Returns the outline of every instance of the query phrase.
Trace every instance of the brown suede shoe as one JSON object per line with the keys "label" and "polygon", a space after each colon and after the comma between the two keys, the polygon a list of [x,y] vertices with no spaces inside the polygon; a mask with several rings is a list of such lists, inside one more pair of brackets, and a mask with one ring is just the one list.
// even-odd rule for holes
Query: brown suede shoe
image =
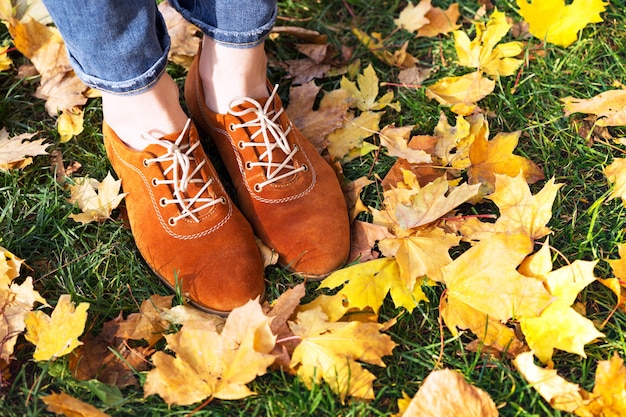
{"label": "brown suede shoe", "polygon": [[281,100],[273,89],[270,99],[253,100],[247,97],[234,101],[228,114],[217,114],[206,108],[204,92],[198,72],[199,52],[189,71],[185,85],[185,97],[188,108],[195,122],[210,135],[216,145],[237,190],[238,205],[260,239],[279,254],[279,263],[309,278],[316,279],[322,278],[343,265],[349,255],[350,243],[350,229],[346,203],[339,182],[333,169],[291,123],[282,106]]}
{"label": "brown suede shoe", "polygon": [[142,152],[127,147],[105,123],[103,127],[105,147],[112,166],[121,180],[124,191],[128,193],[125,199],[131,229],[138,249],[149,266],[171,288],[179,286],[191,302],[201,308],[217,314],[224,314],[264,293],[263,266],[251,227],[227,195],[201,145],[194,125],[189,121],[185,130],[157,139],[150,139],[152,143]]}

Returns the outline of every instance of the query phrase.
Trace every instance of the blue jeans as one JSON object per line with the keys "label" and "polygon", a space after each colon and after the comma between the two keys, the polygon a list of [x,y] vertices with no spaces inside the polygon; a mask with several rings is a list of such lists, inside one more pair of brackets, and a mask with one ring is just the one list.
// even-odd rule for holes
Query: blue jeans
{"label": "blue jeans", "polygon": [[[157,8],[155,0],[43,0],[45,5],[64,39],[72,65],[78,77],[87,85],[96,89],[116,94],[136,94],[150,88],[165,71],[170,42],[165,23]],[[236,48],[254,47],[262,43],[272,28],[277,15],[277,0],[170,0],[170,4],[189,21],[194,24],[208,37],[221,44]]]}

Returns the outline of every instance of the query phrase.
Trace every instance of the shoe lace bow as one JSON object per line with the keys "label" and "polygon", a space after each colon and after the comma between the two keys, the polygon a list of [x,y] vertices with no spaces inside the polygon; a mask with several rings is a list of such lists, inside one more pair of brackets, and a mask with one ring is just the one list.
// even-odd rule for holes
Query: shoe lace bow
{"label": "shoe lace bow", "polygon": [[[179,208],[179,215],[169,219],[170,224],[174,224],[179,220],[188,217],[196,222],[200,221],[196,214],[202,210],[224,201],[224,197],[218,198],[211,197],[207,191],[213,181],[211,177],[207,182],[201,177],[200,173],[207,160],[197,161],[193,154],[196,149],[202,144],[198,140],[191,146],[189,141],[183,142],[191,125],[191,119],[188,120],[184,128],[174,142],[158,138],[148,134],[143,134],[142,137],[152,144],[158,145],[164,148],[165,152],[158,157],[146,159],[145,164],[160,163],[164,165],[171,163],[163,171],[163,179],[153,179],[154,185],[169,185],[173,190],[171,199],[161,198],[160,205],[165,206],[171,204],[177,204]],[[195,193],[191,196],[188,192],[190,184],[203,184],[198,188],[192,188]]]}
{"label": "shoe lace bow", "polygon": [[[299,150],[296,144],[291,148],[287,138],[292,129],[290,125],[284,130],[278,119],[284,110],[283,106],[277,111],[272,108],[273,101],[277,93],[278,85],[276,85],[265,104],[261,105],[257,100],[247,97],[239,97],[231,101],[229,113],[240,118],[249,114],[257,116],[247,121],[231,125],[232,131],[241,128],[259,128],[250,135],[250,141],[240,142],[239,146],[259,148],[260,153],[257,161],[248,161],[247,164],[250,168],[255,167],[264,167],[266,180],[255,185],[255,189],[259,191],[265,186],[307,169],[306,165],[295,167],[293,159]],[[284,157],[275,156],[275,151],[284,153]],[[235,110],[240,105],[246,106],[241,110]],[[261,141],[255,141],[259,136],[263,137]]]}

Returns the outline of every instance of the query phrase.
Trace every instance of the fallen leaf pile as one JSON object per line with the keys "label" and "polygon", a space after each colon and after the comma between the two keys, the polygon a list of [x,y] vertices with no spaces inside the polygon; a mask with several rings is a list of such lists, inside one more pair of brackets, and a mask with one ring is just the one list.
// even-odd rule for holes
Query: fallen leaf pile
{"label": "fallen leaf pile", "polygon": [[[477,343],[512,361],[526,380],[554,408],[581,416],[624,415],[626,406],[626,370],[619,356],[598,364],[595,387],[591,393],[557,375],[552,358],[556,350],[585,357],[585,347],[605,336],[575,305],[579,292],[599,279],[593,275],[596,261],[574,261],[555,269],[549,240],[552,206],[562,185],[551,178],[533,192],[529,186],[545,179],[542,168],[517,152],[521,132],[491,132],[480,101],[492,93],[500,77],[514,76],[523,68],[523,42],[510,39],[511,19],[496,9],[483,19],[471,20],[472,29],[461,27],[459,7],[453,3],[446,11],[433,6],[428,0],[402,8],[394,21],[397,29],[414,33],[416,37],[450,36],[454,42],[458,75],[445,77],[421,87],[430,74],[407,52],[410,40],[392,52],[381,33],[366,33],[355,27],[351,31],[379,62],[399,69],[399,86],[424,89],[426,96],[443,107],[434,131],[417,133],[414,125],[380,124],[402,112],[390,83],[381,82],[374,66],[351,66],[351,50],[334,51],[320,34],[278,27],[272,36],[293,36],[306,41],[297,48],[307,58],[282,65],[292,78],[288,114],[324,157],[337,167],[369,153],[385,153],[396,161],[385,177],[363,176],[345,187],[353,224],[352,265],[329,275],[304,305],[305,284],[287,290],[270,304],[254,300],[234,310],[225,320],[183,305],[172,306],[172,297],[153,296],[142,302],[139,312],[117,317],[84,334],[89,304],[73,304],[68,294],[60,297],[50,316],[43,311],[48,306],[28,278],[17,284],[21,261],[1,247],[0,281],[2,349],[0,360],[10,363],[18,334],[35,344],[34,361],[52,361],[67,355],[72,378],[120,387],[143,384],[144,396],[158,395],[169,405],[207,404],[214,399],[237,400],[254,394],[248,384],[276,367],[301,379],[308,388],[324,382],[343,403],[351,399],[375,399],[373,368],[385,366],[385,358],[392,356],[397,343],[386,332],[396,321],[381,323],[378,315],[385,304],[408,314],[428,300],[422,288],[434,285],[442,290],[438,312],[449,333],[472,335]],[[74,76],[57,31],[4,0],[0,2],[0,18],[8,24],[16,48],[33,63],[42,79],[36,95],[46,101],[46,109],[53,116],[61,113],[57,126],[63,142],[81,132],[82,109],[90,93]],[[498,409],[486,392],[470,385],[455,370],[439,370],[427,377],[416,395],[398,400],[399,416],[498,415]],[[606,4],[599,1],[516,1],[533,37],[558,45],[568,47],[587,24],[600,21]],[[69,201],[83,211],[69,216],[80,223],[106,221],[123,198],[119,182],[108,176],[101,182],[88,177],[72,178]],[[599,126],[626,125],[624,90],[611,90],[589,99],[564,98],[564,115],[593,114]],[[42,140],[29,142],[30,134],[9,138],[5,130],[0,131],[0,169],[22,168],[30,162],[29,157],[46,154]],[[185,23],[163,1],[160,5],[174,36],[171,59],[185,67],[197,48],[196,28]],[[51,412],[98,416],[100,412],[61,392],[42,397]],[[621,198],[626,206],[626,161],[617,158],[603,171],[613,187],[607,198]],[[620,260],[609,260],[615,276],[600,281],[613,290],[619,301],[626,282],[626,247],[620,246]],[[360,201],[360,191],[376,182],[380,186],[381,204],[373,208]],[[336,90],[321,92],[314,80],[330,76],[341,76]],[[12,67],[3,44],[0,48],[0,71]],[[354,220],[363,212],[371,221]],[[548,368],[534,365],[535,358]],[[32,311],[37,302],[43,309]]]}

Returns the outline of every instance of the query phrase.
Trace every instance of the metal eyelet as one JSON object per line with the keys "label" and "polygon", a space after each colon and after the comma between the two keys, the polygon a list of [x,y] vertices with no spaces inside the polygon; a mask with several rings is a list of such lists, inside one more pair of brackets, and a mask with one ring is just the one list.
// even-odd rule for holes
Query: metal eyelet
{"label": "metal eyelet", "polygon": [[175,226],[177,222],[176,221],[173,217],[170,217],[168,220],[168,224],[171,226]]}
{"label": "metal eyelet", "polygon": [[149,163],[147,159],[143,159],[143,166],[147,168],[148,166],[149,168]]}
{"label": "metal eyelet", "polygon": [[228,127],[228,129],[230,132],[234,132],[236,129],[234,123],[230,123]]}
{"label": "metal eyelet", "polygon": [[304,164],[302,165],[303,171],[304,172],[308,172],[309,168],[308,169],[308,165]]}
{"label": "metal eyelet", "polygon": [[237,145],[238,148],[243,150],[245,148],[244,143],[243,141],[239,141]]}
{"label": "metal eyelet", "polygon": [[262,191],[262,187],[258,183],[253,186],[255,187],[253,187],[256,192],[260,192]]}
{"label": "metal eyelet", "polygon": [[252,162],[248,161],[245,163],[245,167],[247,170],[251,170],[252,168]]}
{"label": "metal eyelet", "polygon": [[221,204],[226,205],[227,203],[227,201],[225,197],[221,197],[220,200]]}
{"label": "metal eyelet", "polygon": [[152,178],[151,182],[154,187],[158,186],[157,180],[158,182],[157,178]]}
{"label": "metal eyelet", "polygon": [[166,205],[166,200],[163,196],[159,201],[159,203],[161,207],[165,207]]}

